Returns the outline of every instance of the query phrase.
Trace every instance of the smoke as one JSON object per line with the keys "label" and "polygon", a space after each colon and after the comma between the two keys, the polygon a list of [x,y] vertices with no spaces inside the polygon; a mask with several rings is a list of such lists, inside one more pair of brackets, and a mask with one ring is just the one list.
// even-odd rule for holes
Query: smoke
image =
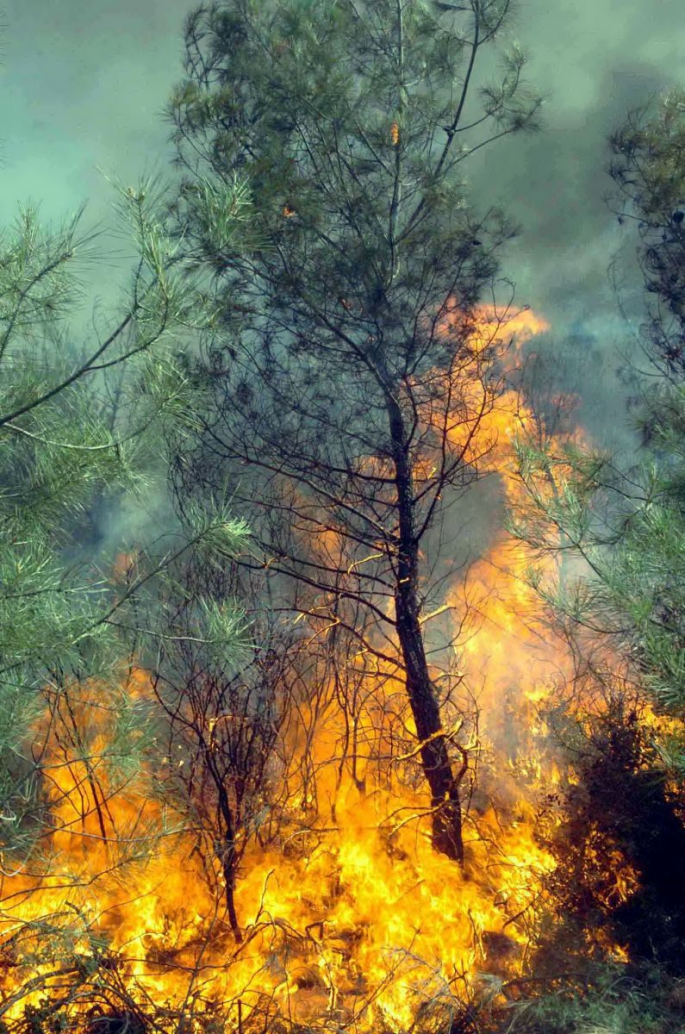
{"label": "smoke", "polygon": [[[605,139],[631,107],[683,80],[677,5],[620,4],[615,0],[578,0],[568,11],[540,0],[521,2],[509,29],[531,54],[525,75],[535,88],[548,95],[545,129],[537,136],[508,137],[473,155],[464,165],[480,206],[498,203],[522,225],[522,238],[509,248],[505,272],[517,284],[517,299],[547,317],[555,332],[545,344],[553,367],[564,370],[562,389],[583,394],[583,414],[593,434],[616,436],[623,396],[618,372],[625,360],[615,350],[631,348],[631,333],[618,312],[606,272],[617,248],[627,264],[629,305],[639,313],[642,287],[630,227],[619,228],[601,198],[612,184],[602,168],[608,155]],[[88,220],[109,219],[110,187],[98,170],[134,181],[146,167],[169,159],[168,127],[159,116],[174,83],[181,78],[181,31],[184,16],[196,5],[188,0],[150,0],[144,5],[131,1],[84,6],[79,0],[65,0],[53,8],[31,3],[9,9],[4,36],[3,186],[8,211],[15,201],[42,200],[45,217],[60,218],[88,197]],[[107,301],[125,271],[98,266],[87,284]],[[497,75],[494,51],[485,50],[476,85]],[[588,360],[586,347],[606,358]]]}
{"label": "smoke", "polygon": [[577,396],[576,417],[595,443],[625,456],[636,444],[626,404],[631,372],[646,367],[637,331],[644,314],[643,278],[635,255],[639,240],[632,224],[619,225],[609,206],[615,188],[606,168],[610,159],[609,134],[623,123],[628,112],[683,81],[677,74],[680,63],[663,61],[671,13],[662,7],[651,22],[645,9],[625,7],[619,16],[610,4],[581,3],[573,7],[581,25],[588,22],[588,32],[576,36],[557,8],[553,16],[531,1],[517,25],[531,54],[526,76],[540,92],[549,91],[543,131],[533,136],[506,137],[473,156],[468,168],[474,198],[482,209],[497,203],[520,224],[521,234],[510,246],[501,271],[517,285],[516,303],[529,305],[552,325],[551,333],[537,338],[527,350],[536,354],[527,371],[537,389],[547,381],[550,395],[561,392]]}

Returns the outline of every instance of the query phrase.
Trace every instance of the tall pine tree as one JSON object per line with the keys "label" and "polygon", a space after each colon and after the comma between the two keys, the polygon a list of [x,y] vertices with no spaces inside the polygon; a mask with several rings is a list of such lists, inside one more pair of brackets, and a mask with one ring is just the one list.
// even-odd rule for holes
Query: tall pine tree
{"label": "tall pine tree", "polygon": [[[210,267],[226,307],[198,374],[208,387],[204,426],[195,455],[178,469],[180,498],[211,492],[222,469],[239,472],[234,503],[249,521],[277,593],[290,584],[286,606],[337,649],[368,658],[367,676],[377,679],[380,671],[404,685],[431,804],[433,845],[452,859],[463,859],[460,788],[468,760],[464,746],[442,718],[453,697],[454,680],[435,681],[426,650],[425,603],[436,590],[424,551],[430,530],[478,473],[473,438],[497,392],[492,340],[474,343],[474,306],[497,273],[496,251],[516,232],[497,208],[476,217],[460,173],[468,155],[507,134],[536,129],[541,101],[523,84],[524,53],[514,44],[505,52],[502,81],[481,87],[475,104],[474,68],[482,51],[503,35],[509,20],[510,0],[472,0],[464,7],[414,0],[261,3],[233,0],[198,8],[186,21],[185,78],[169,107],[183,180],[176,207],[188,268]],[[256,225],[268,245],[244,259],[224,238],[225,192],[244,173],[251,183]]]}

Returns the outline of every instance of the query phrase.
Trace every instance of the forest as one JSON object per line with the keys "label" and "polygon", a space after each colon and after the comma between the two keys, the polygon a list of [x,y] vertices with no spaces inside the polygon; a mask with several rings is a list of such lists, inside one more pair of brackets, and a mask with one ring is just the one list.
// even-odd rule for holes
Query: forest
{"label": "forest", "polygon": [[[120,226],[136,251],[118,313],[77,334],[72,319],[96,233],[83,229],[83,210],[54,230],[24,205],[0,241],[0,1034],[684,1034],[685,1002],[685,91],[672,89],[626,113],[595,157],[611,187],[605,215],[634,242],[644,291],[637,357],[622,371],[631,447],[616,451],[582,425],[574,397],[539,355],[549,319],[516,299],[502,259],[522,231],[499,205],[480,211],[467,180],[470,155],[514,134],[545,134],[544,98],[526,78],[526,51],[506,39],[513,0],[223,0],[196,7],[178,27],[183,59],[163,115],[175,155],[167,173],[112,184]],[[494,53],[499,77],[477,87],[476,70]],[[131,518],[155,498],[155,520]]]}

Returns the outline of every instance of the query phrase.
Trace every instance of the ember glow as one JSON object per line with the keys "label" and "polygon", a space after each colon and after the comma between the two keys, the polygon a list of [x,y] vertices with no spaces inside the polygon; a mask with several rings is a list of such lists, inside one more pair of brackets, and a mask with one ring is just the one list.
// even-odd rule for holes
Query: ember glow
{"label": "ember glow", "polygon": [[[409,1030],[419,1017],[423,1029],[438,1029],[483,983],[485,973],[503,980],[520,972],[534,931],[543,878],[555,862],[536,842],[537,823],[555,821],[549,790],[573,774],[560,772],[546,745],[546,733],[536,709],[571,672],[570,659],[544,639],[537,624],[539,604],[523,578],[530,559],[521,545],[500,532],[488,551],[450,591],[439,619],[457,627],[454,662],[481,718],[459,732],[478,779],[464,789],[466,862],[464,870],[431,849],[423,783],[411,774],[412,757],[395,749],[412,730],[401,686],[382,670],[356,710],[356,770],[339,765],[342,739],[351,735],[331,689],[320,696],[315,714],[303,705],[285,723],[281,756],[289,758],[294,792],[287,800],[277,836],[267,841],[255,829],[237,831],[247,841],[237,875],[235,902],[244,938],[238,944],[226,920],[220,865],[198,847],[197,832],[152,790],[184,757],[165,756],[158,770],[145,760],[133,771],[111,755],[110,708],[103,705],[106,689],[93,685],[46,693],[46,715],[35,730],[34,757],[40,756],[50,832],[21,867],[4,858],[0,920],[2,1015],[9,1027],[30,1030],[30,1016],[63,1009],[75,1029],[110,1033],[143,1023],[151,1009],[161,1030],[200,1029],[215,1020],[238,1030],[303,1023],[322,1029]],[[500,395],[465,448],[466,460],[484,457],[511,502],[520,490],[511,475],[513,436],[535,424],[532,415],[513,390]],[[143,708],[154,701],[147,672],[136,670],[122,674],[121,694]],[[501,329],[519,343],[548,327],[530,311]],[[316,785],[307,789],[293,776],[306,752]],[[477,409],[481,380],[461,386]],[[230,715],[211,716],[209,738]],[[369,687],[368,657],[361,681]],[[334,539],[318,546],[335,551]],[[117,576],[135,560],[126,557]]]}

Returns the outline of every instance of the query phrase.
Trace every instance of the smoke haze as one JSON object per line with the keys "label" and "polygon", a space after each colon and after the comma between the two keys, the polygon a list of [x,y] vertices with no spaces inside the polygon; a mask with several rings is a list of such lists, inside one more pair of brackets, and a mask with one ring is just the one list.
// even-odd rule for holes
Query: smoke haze
{"label": "smoke haze", "polygon": [[[531,55],[525,78],[548,99],[543,109],[545,126],[536,136],[508,137],[477,153],[464,164],[481,211],[497,203],[523,227],[520,238],[509,247],[502,272],[517,284],[516,304],[528,304],[551,324],[552,330],[534,346],[555,372],[563,374],[565,388],[582,396],[581,418],[594,436],[611,437],[619,446],[628,427],[618,375],[624,362],[616,348],[634,352],[630,330],[619,314],[606,271],[617,252],[619,278],[625,278],[623,302],[638,322],[642,311],[641,277],[634,261],[636,240],[630,226],[619,227],[602,199],[612,184],[604,169],[609,157],[605,139],[631,108],[670,87],[684,84],[679,42],[682,37],[682,7],[679,0],[578,0],[566,5],[540,0],[520,2],[510,33]],[[40,201],[43,218],[58,221],[87,199],[86,224],[104,220],[111,227],[113,191],[99,170],[132,183],[146,170],[167,171],[172,151],[167,141],[169,127],[159,116],[174,83],[181,78],[182,19],[196,4],[183,0],[67,0],[12,0],[4,14],[4,35],[1,154],[6,220],[14,214],[17,202]],[[119,241],[90,274],[91,294],[112,303],[130,267]],[[484,65],[487,79],[497,72],[489,56]]]}

